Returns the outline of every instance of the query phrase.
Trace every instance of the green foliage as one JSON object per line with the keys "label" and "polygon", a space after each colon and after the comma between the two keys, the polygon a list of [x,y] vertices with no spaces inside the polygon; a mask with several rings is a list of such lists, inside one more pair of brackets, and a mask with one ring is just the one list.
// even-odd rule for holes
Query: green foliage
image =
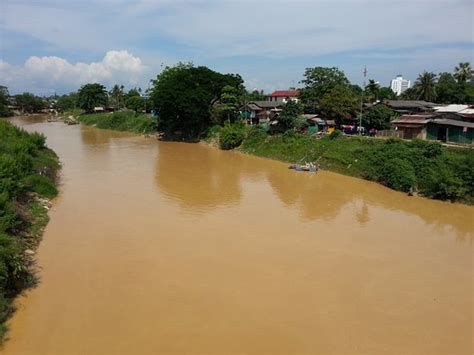
{"label": "green foliage", "polygon": [[380,85],[375,81],[376,80],[370,79],[365,89],[365,95],[369,102],[373,102],[379,99]]}
{"label": "green foliage", "polygon": [[323,96],[319,104],[319,108],[326,118],[335,120],[338,125],[342,124],[344,120],[356,116],[360,104],[357,98],[348,86],[337,86]]}
{"label": "green foliage", "polygon": [[229,86],[238,89],[242,86],[243,80],[239,75],[222,74],[215,72],[206,67],[195,67],[191,64],[182,64],[165,68],[153,83],[150,97],[154,108],[158,113],[160,117],[159,129],[172,136],[191,139],[200,136],[211,124],[211,108],[214,103],[221,98],[224,87]]}
{"label": "green foliage", "polygon": [[344,72],[335,67],[330,68],[322,67],[317,67],[313,68],[306,68],[302,82],[305,86],[301,91],[300,97],[305,105],[309,108],[316,108],[320,100],[327,94],[337,87],[346,87],[350,85],[349,81],[345,75]]}
{"label": "green foliage", "polygon": [[415,83],[414,88],[419,99],[431,102],[436,100],[436,82],[437,78],[436,74],[429,72],[424,71],[423,73],[419,75]]}
{"label": "green foliage", "polygon": [[473,71],[470,65],[470,63],[466,62],[461,62],[455,67],[455,71],[454,76],[459,83],[465,83],[471,80],[473,76]]}
{"label": "green foliage", "polygon": [[281,127],[285,130],[289,129],[294,128],[299,115],[303,114],[303,106],[299,103],[293,100],[289,100],[283,108],[278,120]]}
{"label": "green foliage", "polygon": [[59,97],[55,105],[56,110],[62,113],[66,112],[67,111],[75,109],[77,105],[78,101],[78,94],[76,93],[70,93],[70,94]]}
{"label": "green foliage", "polygon": [[35,113],[40,111],[46,107],[46,102],[41,98],[34,95],[30,93],[22,93],[24,94],[16,95],[15,97],[17,105],[19,106],[22,112],[29,113]]}
{"label": "green foliage", "polygon": [[77,103],[78,107],[82,109],[87,112],[93,112],[94,108],[98,106],[105,105],[107,102],[107,92],[104,86],[97,83],[87,84],[82,86],[78,92],[78,96]]}
{"label": "green foliage", "polygon": [[79,121],[88,125],[94,125],[99,128],[104,129],[108,129],[120,131],[126,131],[143,134],[148,134],[156,131],[156,123],[150,115],[142,114],[136,114],[135,112],[127,111],[126,112],[104,113],[83,115],[79,116]]}
{"label": "green foliage", "polygon": [[375,128],[380,130],[385,129],[389,129],[391,126],[390,122],[396,116],[396,112],[392,110],[386,106],[381,104],[373,106],[364,113],[362,117],[362,125],[367,128]]}
{"label": "green foliage", "polygon": [[380,101],[387,100],[395,100],[397,97],[396,93],[390,88],[388,87],[381,87],[378,92],[378,98]]}
{"label": "green foliage", "polygon": [[9,110],[8,105],[8,101],[9,95],[8,88],[5,86],[1,86],[0,84],[0,117],[8,117],[12,115],[13,113]]}
{"label": "green foliage", "polygon": [[246,129],[245,125],[240,123],[233,124],[227,125],[222,128],[219,133],[219,148],[226,150],[233,149],[237,147],[241,144],[245,137]]}
{"label": "green foliage", "polygon": [[139,96],[132,96],[128,98],[127,98],[125,102],[125,107],[136,112],[136,113],[141,112],[144,110],[145,106],[145,100],[143,97]]}
{"label": "green foliage", "polygon": [[[3,323],[12,312],[11,303],[12,298],[31,282],[32,276],[28,267],[28,263],[24,256],[25,242],[22,236],[31,232],[36,232],[34,223],[38,215],[38,211],[33,212],[30,205],[24,203],[28,200],[28,194],[34,192],[43,197],[54,197],[57,193],[55,182],[56,173],[59,168],[59,163],[56,155],[45,146],[45,137],[36,133],[30,134],[5,121],[0,121],[0,259],[0,340],[6,329]],[[28,214],[33,216],[29,219],[25,219]]]}

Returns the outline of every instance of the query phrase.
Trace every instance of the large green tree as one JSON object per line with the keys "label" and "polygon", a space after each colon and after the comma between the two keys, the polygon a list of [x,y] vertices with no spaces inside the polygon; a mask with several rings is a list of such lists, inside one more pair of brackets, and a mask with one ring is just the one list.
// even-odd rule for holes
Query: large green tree
{"label": "large green tree", "polygon": [[463,100],[462,96],[459,90],[460,88],[453,75],[449,73],[445,72],[446,73],[440,73],[438,81],[436,85],[437,101],[439,103],[449,104],[450,103],[461,103]]}
{"label": "large green tree", "polygon": [[69,93],[71,94],[64,95],[58,98],[55,104],[55,108],[60,112],[64,112],[76,108],[78,100],[78,94],[76,93]]}
{"label": "large green tree", "polygon": [[82,86],[78,92],[78,101],[77,103],[79,107],[87,112],[93,112],[94,108],[98,106],[105,105],[107,102],[107,93],[106,89],[103,85],[96,83],[88,84]]}
{"label": "large green tree", "polygon": [[46,102],[41,98],[31,93],[25,92],[25,93],[18,95],[15,96],[16,102],[17,104],[20,108],[22,112],[29,113],[35,113],[40,111],[46,107]]}
{"label": "large green tree", "polygon": [[436,100],[436,81],[437,77],[435,73],[425,71],[419,75],[415,83],[414,88],[417,95],[417,99],[424,100],[430,102]]}
{"label": "large green tree", "polygon": [[396,115],[395,111],[392,110],[386,106],[382,104],[378,104],[373,106],[364,113],[362,117],[362,125],[368,129],[372,128],[381,129],[387,129],[391,127],[391,121]]}
{"label": "large green tree", "polygon": [[300,98],[307,108],[317,109],[319,103],[323,96],[332,91],[336,87],[349,86],[350,83],[343,71],[335,67],[328,68],[326,67],[317,67],[313,68],[306,68],[303,81],[304,87],[301,91]]}
{"label": "large green tree", "polygon": [[327,118],[335,120],[338,125],[344,122],[344,120],[357,116],[360,103],[357,97],[348,86],[341,85],[335,87],[329,92],[324,95],[320,101],[319,108],[320,110]]}
{"label": "large green tree", "polygon": [[293,128],[295,124],[296,120],[303,112],[303,106],[299,103],[293,100],[289,100],[283,108],[278,120],[281,127],[286,130]]}
{"label": "large green tree", "polygon": [[242,91],[243,80],[239,75],[221,74],[203,66],[195,67],[191,64],[180,63],[176,66],[165,68],[154,81],[150,96],[153,107],[159,115],[159,129],[165,132],[191,139],[199,136],[211,123],[210,113],[212,105],[221,98],[223,88],[229,86]]}

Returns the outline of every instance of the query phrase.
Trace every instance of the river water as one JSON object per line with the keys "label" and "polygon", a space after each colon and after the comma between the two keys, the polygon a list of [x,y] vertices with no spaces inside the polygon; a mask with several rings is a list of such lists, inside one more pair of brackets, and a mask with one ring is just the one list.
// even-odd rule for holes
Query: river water
{"label": "river water", "polygon": [[18,299],[18,310],[9,323],[11,331],[2,353],[22,355],[37,354],[429,354],[473,354],[473,274],[474,207],[406,196],[373,183],[326,172],[315,175],[290,171],[285,164],[232,152],[226,152],[200,144],[169,143],[88,127],[15,119],[13,123],[46,134],[48,145],[58,153],[63,164],[60,192],[50,213],[51,219],[38,252],[40,285]]}

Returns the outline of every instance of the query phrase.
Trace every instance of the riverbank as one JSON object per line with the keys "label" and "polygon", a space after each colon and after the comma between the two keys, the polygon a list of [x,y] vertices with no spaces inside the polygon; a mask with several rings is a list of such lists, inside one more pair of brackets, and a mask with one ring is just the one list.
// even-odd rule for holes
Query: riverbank
{"label": "riverbank", "polygon": [[407,141],[396,139],[380,139],[365,137],[352,137],[344,136],[338,132],[316,139],[304,134],[300,134],[290,131],[282,134],[270,135],[260,127],[250,128],[238,125],[233,129],[226,128],[220,129],[215,127],[210,130],[207,140],[218,144],[221,148],[228,149],[236,147],[243,152],[250,154],[291,163],[308,162],[317,162],[320,168],[342,174],[377,182],[395,190],[412,194],[418,194],[430,198],[470,204],[474,204],[474,153],[473,149],[443,147],[439,143],[419,140]]}
{"label": "riverbank", "polygon": [[57,155],[45,145],[45,136],[35,133],[28,133],[4,120],[0,120],[0,196],[0,344],[3,340],[6,330],[5,322],[15,310],[12,304],[15,297],[25,289],[34,286],[36,281],[34,265],[35,259],[35,251],[39,244],[45,227],[49,220],[47,212],[50,207],[50,200],[57,195],[57,174],[60,168],[60,164]]}
{"label": "riverbank", "polygon": [[120,131],[126,131],[139,134],[150,134],[156,131],[156,122],[154,122],[151,116],[147,114],[138,114],[132,111],[117,112],[111,113],[83,114],[79,111],[68,112],[59,117],[67,123],[75,123],[79,122],[88,125],[103,129],[108,129]]}
{"label": "riverbank", "polygon": [[[225,150],[238,149],[245,153],[290,163],[307,162],[317,162],[320,168],[342,174],[377,182],[395,190],[436,199],[469,204],[474,204],[474,151],[469,148],[444,147],[435,142],[418,140],[408,141],[397,139],[380,139],[365,137],[349,137],[336,133],[316,139],[309,136],[291,131],[281,134],[270,135],[260,127],[252,127],[239,124],[228,126],[212,126],[204,137],[205,141]],[[156,133],[156,124],[149,115],[137,115],[132,112],[120,112],[111,114],[77,115],[79,122],[101,128],[144,134]]]}

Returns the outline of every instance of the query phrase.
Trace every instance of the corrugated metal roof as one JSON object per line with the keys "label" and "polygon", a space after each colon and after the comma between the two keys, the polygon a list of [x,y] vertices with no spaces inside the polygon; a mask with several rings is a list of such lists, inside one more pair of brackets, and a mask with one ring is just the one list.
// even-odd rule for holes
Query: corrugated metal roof
{"label": "corrugated metal roof", "polygon": [[404,115],[399,117],[392,121],[392,124],[425,124],[433,120],[434,115]]}
{"label": "corrugated metal roof", "polygon": [[456,120],[450,119],[436,119],[432,121],[434,123],[442,125],[449,125],[453,126],[462,127],[474,128],[474,122],[469,122]]}
{"label": "corrugated metal roof", "polygon": [[[460,112],[469,108],[469,106],[468,105],[456,104],[449,104],[449,105],[437,107],[433,109],[437,112],[449,112],[456,113]],[[474,109],[473,112],[474,114]]]}

